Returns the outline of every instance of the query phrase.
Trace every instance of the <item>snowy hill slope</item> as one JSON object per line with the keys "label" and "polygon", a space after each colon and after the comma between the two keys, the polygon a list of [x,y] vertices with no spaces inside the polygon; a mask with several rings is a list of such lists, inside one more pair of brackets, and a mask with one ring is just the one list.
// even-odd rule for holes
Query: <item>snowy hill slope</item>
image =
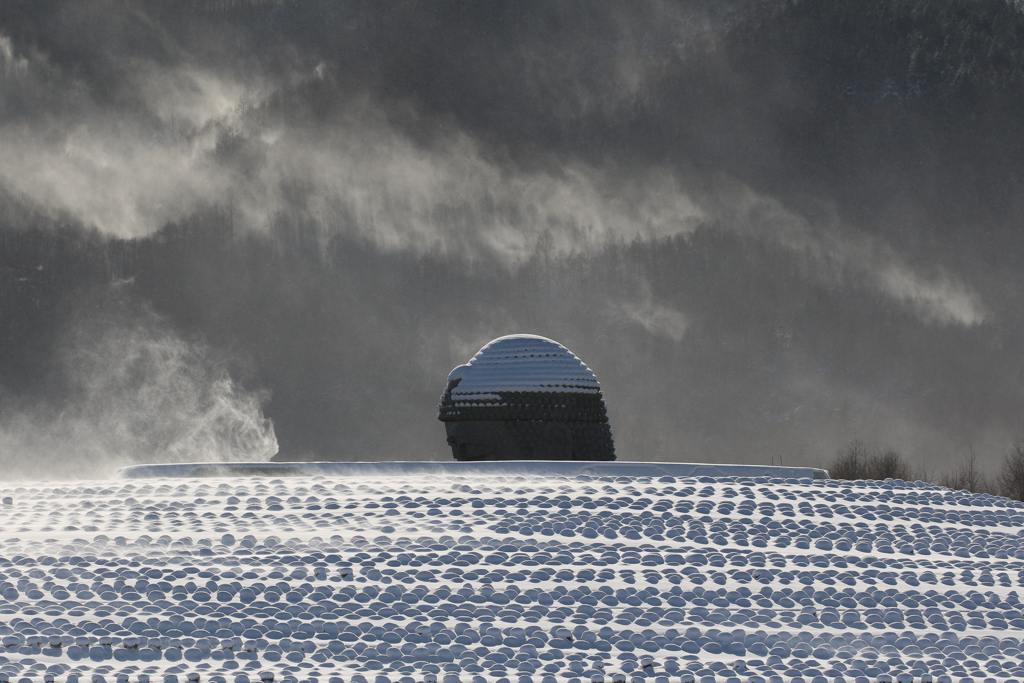
{"label": "snowy hill slope", "polygon": [[191,479],[156,479],[27,485],[4,489],[0,518],[0,679],[19,680],[179,680],[341,680],[352,683],[627,681],[847,681],[957,679],[1024,680],[1020,649],[1024,623],[1018,592],[1024,581],[1024,506],[1005,499],[955,492],[927,484],[767,478],[416,475],[412,476]]}

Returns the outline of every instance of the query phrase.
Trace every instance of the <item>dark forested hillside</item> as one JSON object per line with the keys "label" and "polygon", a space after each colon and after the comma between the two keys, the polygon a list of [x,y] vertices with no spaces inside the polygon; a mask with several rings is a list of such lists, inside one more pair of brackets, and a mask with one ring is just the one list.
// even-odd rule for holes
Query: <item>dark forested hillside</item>
{"label": "dark forested hillside", "polygon": [[563,340],[599,373],[623,457],[724,460],[785,458],[812,464],[826,459],[847,434],[877,430],[893,441],[906,437],[897,429],[913,423],[917,440],[931,446],[991,421],[1017,420],[1020,362],[1013,347],[999,349],[1001,331],[987,324],[940,336],[900,305],[820,263],[752,237],[709,228],[660,241],[612,244],[594,256],[552,256],[540,251],[514,270],[498,262],[466,264],[461,258],[382,252],[358,241],[336,237],[324,247],[315,233],[278,229],[271,235],[231,235],[227,215],[209,215],[188,226],[169,225],[151,238],[123,241],[72,231],[6,232],[10,253],[31,253],[37,266],[4,282],[6,344],[2,368],[9,397],[58,399],[67,379],[51,361],[83,314],[121,315],[124,296],[149,304],[184,339],[198,339],[218,350],[238,380],[250,388],[270,388],[264,412],[273,419],[284,457],[445,457],[435,406],[449,368],[468,359],[487,340],[508,331],[527,330]]}
{"label": "dark forested hillside", "polygon": [[827,464],[850,439],[901,450],[915,466],[943,467],[972,450],[994,465],[1024,429],[1022,274],[1024,203],[1024,14],[1012,1],[765,1],[702,3],[193,3],[187,10],[159,3],[9,2],[0,10],[0,414],[0,461],[65,466],[77,473],[124,462],[185,458],[267,458],[280,446],[280,458],[448,458],[435,408],[448,371],[494,337],[515,332],[539,333],[564,343],[594,369],[604,388],[620,458]]}

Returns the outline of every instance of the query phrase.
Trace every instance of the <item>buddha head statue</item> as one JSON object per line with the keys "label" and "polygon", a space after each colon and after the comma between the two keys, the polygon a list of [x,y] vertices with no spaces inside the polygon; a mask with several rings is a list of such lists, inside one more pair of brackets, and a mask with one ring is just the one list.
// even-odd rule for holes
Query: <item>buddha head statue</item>
{"label": "buddha head statue", "polygon": [[439,420],[445,423],[447,440],[457,461],[517,460],[581,460],[604,461],[615,460],[614,444],[599,383],[593,372],[567,348],[552,340],[534,335],[512,335],[495,339],[483,347],[469,362],[452,369],[439,408]]}

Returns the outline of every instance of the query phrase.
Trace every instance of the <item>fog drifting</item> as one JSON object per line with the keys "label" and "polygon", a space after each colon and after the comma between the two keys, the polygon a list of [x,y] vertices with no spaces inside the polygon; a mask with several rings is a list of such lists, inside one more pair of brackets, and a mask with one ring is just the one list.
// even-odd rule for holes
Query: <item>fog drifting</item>
{"label": "fog drifting", "polygon": [[[851,437],[899,449],[928,471],[948,466],[973,448],[992,468],[1021,429],[1020,276],[1016,268],[1024,138],[1013,123],[1021,77],[1013,38],[1024,23],[1009,4],[963,5],[979,22],[957,22],[962,3],[714,3],[450,5],[199,3],[184,12],[155,3],[12,3],[0,12],[0,225],[5,237],[6,351],[0,369],[0,457],[12,472],[60,477],[132,462],[269,458],[280,446],[282,457],[361,459],[447,458],[435,408],[448,371],[494,337],[517,332],[544,334],[566,344],[594,369],[604,386],[620,458],[825,465]],[[99,264],[85,277],[72,264]]]}

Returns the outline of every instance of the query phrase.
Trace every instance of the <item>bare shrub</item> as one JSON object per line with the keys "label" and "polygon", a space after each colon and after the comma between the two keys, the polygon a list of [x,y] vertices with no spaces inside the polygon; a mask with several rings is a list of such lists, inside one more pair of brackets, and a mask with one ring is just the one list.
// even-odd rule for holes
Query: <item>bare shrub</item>
{"label": "bare shrub", "polygon": [[829,468],[829,473],[833,478],[846,480],[867,479],[883,480],[889,478],[907,480],[912,480],[913,474],[912,467],[898,450],[891,448],[874,451],[870,450],[860,438],[854,438],[851,442],[837,452],[836,458]]}
{"label": "bare shrub", "polygon": [[987,477],[982,469],[972,448],[969,453],[952,472],[943,473],[939,481],[939,485],[956,490],[965,490],[977,493],[991,493],[992,489]]}
{"label": "bare shrub", "polygon": [[890,448],[872,455],[868,462],[869,478],[879,480],[883,480],[889,478],[907,481],[912,480],[913,475],[911,466],[899,451]]}
{"label": "bare shrub", "polygon": [[1024,438],[1017,438],[1014,443],[1011,451],[1005,454],[1000,474],[997,479],[997,485],[1000,495],[1019,501],[1024,501]]}
{"label": "bare shrub", "polygon": [[837,452],[836,458],[828,469],[831,477],[837,479],[854,480],[867,478],[867,463],[870,455],[866,446],[860,438],[854,438],[851,442]]}

